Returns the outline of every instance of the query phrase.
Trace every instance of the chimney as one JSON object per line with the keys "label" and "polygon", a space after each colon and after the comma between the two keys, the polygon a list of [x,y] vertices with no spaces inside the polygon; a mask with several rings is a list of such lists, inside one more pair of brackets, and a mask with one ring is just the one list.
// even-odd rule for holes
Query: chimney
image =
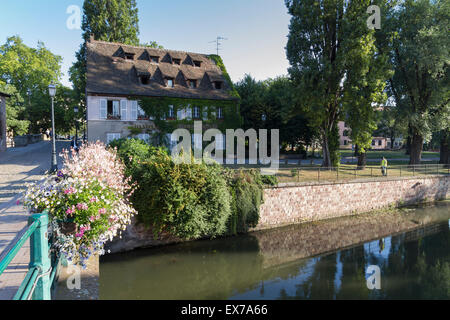
{"label": "chimney", "polygon": [[91,42],[95,41],[95,35],[92,33],[91,32],[89,42]]}

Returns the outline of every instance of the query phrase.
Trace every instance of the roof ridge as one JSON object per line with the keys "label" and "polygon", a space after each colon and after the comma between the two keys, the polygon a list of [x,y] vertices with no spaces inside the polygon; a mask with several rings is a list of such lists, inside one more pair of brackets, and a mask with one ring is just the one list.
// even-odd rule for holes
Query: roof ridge
{"label": "roof ridge", "polygon": [[165,52],[171,52],[187,54],[194,54],[208,56],[212,54],[209,54],[192,52],[177,50],[156,48],[141,46],[130,45],[122,43],[116,42],[111,42],[99,40],[91,40],[87,42],[89,43],[93,43],[94,42],[106,44],[115,45],[125,46],[138,49],[146,49],[157,50]]}

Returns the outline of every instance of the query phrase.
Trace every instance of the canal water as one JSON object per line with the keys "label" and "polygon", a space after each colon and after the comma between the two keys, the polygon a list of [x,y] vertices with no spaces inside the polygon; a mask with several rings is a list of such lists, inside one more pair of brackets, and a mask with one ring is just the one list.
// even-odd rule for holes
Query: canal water
{"label": "canal water", "polygon": [[[129,253],[102,256],[100,267],[100,299],[409,299],[450,299],[450,201],[436,204],[399,210],[394,212],[383,212],[336,219],[257,232],[236,237],[192,242],[158,248],[137,250]],[[367,272],[370,265],[380,267],[380,289],[368,289],[367,280],[373,272]]]}

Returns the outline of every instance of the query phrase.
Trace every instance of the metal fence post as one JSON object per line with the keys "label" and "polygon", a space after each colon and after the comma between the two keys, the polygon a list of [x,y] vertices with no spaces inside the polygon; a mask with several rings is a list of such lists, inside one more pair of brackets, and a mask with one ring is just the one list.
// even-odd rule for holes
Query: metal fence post
{"label": "metal fence post", "polygon": [[36,286],[34,290],[33,297],[34,300],[51,300],[50,283],[50,275],[51,263],[49,255],[48,238],[48,216],[45,212],[41,214],[34,214],[29,218],[28,223],[31,224],[35,221],[39,221],[40,224],[30,238],[30,268],[38,267],[40,269]]}

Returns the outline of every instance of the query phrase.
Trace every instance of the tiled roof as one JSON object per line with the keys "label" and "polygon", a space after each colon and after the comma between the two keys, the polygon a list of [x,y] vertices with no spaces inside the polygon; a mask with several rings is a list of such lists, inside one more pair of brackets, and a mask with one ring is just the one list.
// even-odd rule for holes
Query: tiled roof
{"label": "tiled roof", "polygon": [[[158,97],[171,97],[201,99],[228,100],[236,100],[229,93],[230,85],[224,77],[219,67],[206,55],[202,54],[151,48],[130,46],[122,44],[91,40],[87,44],[87,93],[96,94],[124,95]],[[220,81],[224,84],[222,90],[216,90],[213,85],[213,81]],[[193,89],[188,87],[187,80],[197,80],[197,88]],[[174,79],[174,88],[165,87],[168,78]],[[143,84],[138,77],[149,76],[149,84]],[[175,64],[172,59],[181,59],[180,65]],[[158,63],[151,61],[151,57],[158,57]],[[125,57],[130,54],[134,57],[131,61]],[[200,67],[194,65],[194,60],[201,63]]]}

